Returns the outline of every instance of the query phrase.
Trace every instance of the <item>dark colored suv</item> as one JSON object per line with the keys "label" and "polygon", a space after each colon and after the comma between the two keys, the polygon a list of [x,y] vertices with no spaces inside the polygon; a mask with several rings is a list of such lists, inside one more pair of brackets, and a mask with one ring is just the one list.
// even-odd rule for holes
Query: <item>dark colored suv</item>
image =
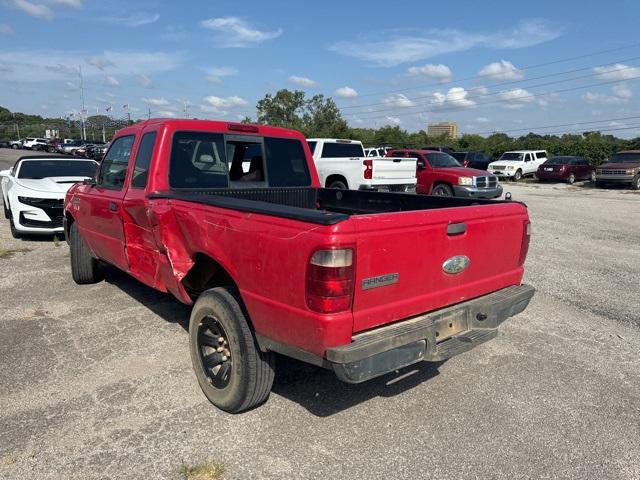
{"label": "dark colored suv", "polygon": [[554,180],[565,181],[571,185],[577,180],[588,180],[595,181],[595,169],[586,160],[579,156],[556,156],[549,159],[540,165],[536,173],[537,178],[542,181],[549,180]]}
{"label": "dark colored suv", "polygon": [[489,163],[491,163],[491,159],[483,152],[479,151],[461,151],[449,153],[465,167],[478,169],[483,170],[487,170]]}
{"label": "dark colored suv", "polygon": [[632,190],[640,190],[640,150],[633,150],[631,151],[622,151],[613,155],[603,164],[597,167],[596,172],[596,186],[603,187],[608,183],[629,184]]}

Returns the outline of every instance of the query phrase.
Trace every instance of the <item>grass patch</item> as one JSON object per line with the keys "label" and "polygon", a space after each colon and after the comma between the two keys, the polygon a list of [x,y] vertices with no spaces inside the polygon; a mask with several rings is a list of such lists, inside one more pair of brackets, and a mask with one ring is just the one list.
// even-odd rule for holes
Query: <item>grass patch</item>
{"label": "grass patch", "polygon": [[179,472],[180,477],[185,480],[222,480],[225,470],[223,466],[219,463],[211,461],[206,461],[199,464],[192,466],[187,465],[183,463],[180,467]]}
{"label": "grass patch", "polygon": [[4,259],[12,257],[13,255],[17,253],[22,253],[29,252],[32,250],[26,247],[20,248],[8,249],[0,247],[0,259]]}
{"label": "grass patch", "polygon": [[53,240],[54,246],[56,247],[60,247],[60,239],[56,236],[58,235],[54,235]]}

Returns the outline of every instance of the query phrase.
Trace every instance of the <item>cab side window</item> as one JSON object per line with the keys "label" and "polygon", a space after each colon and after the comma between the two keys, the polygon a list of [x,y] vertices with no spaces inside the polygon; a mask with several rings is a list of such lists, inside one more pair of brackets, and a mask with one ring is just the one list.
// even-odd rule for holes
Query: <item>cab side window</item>
{"label": "cab side window", "polygon": [[104,188],[120,190],[124,185],[127,170],[135,137],[134,135],[119,137],[113,142],[106,155],[102,161],[99,174],[97,180],[97,185]]}
{"label": "cab side window", "polygon": [[131,188],[146,188],[148,177],[148,172],[156,138],[156,132],[150,132],[143,135],[137,153],[131,183]]}

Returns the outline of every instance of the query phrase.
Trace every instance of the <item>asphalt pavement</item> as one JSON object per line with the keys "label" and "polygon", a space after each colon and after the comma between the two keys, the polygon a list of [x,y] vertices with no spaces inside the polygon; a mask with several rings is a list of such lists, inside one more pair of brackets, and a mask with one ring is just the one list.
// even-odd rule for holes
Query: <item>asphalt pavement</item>
{"label": "asphalt pavement", "polygon": [[[329,371],[280,358],[273,392],[265,405],[240,415],[229,415],[214,408],[201,393],[191,368],[186,327],[190,309],[115,270],[108,270],[105,282],[80,287],[71,281],[68,246],[51,238],[12,239],[6,219],[0,219],[0,248],[14,251],[0,261],[0,479],[137,479],[178,478],[179,465],[213,460],[225,466],[227,479],[423,479],[551,478],[640,479],[640,195],[623,189],[597,190],[586,185],[506,184],[504,189],[528,204],[534,228],[525,280],[538,290],[527,311],[505,322],[496,339],[442,364],[421,364],[360,385],[341,384]],[[0,169],[13,162],[16,153],[0,149]],[[500,244],[486,247],[500,251]]]}

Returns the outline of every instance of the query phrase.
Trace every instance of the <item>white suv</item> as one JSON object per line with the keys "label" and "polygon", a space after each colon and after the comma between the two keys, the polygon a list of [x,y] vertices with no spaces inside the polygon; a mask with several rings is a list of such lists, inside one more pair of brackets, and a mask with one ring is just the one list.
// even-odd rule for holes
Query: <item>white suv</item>
{"label": "white suv", "polygon": [[539,166],[543,164],[548,158],[547,152],[543,150],[522,150],[518,151],[511,151],[503,153],[499,160],[489,164],[487,170],[491,173],[500,177],[510,178],[516,181],[520,180],[523,176],[535,174]]}
{"label": "white suv", "polygon": [[48,142],[47,139],[41,138],[26,138],[23,143],[23,148],[35,150],[42,149],[47,146]]}

